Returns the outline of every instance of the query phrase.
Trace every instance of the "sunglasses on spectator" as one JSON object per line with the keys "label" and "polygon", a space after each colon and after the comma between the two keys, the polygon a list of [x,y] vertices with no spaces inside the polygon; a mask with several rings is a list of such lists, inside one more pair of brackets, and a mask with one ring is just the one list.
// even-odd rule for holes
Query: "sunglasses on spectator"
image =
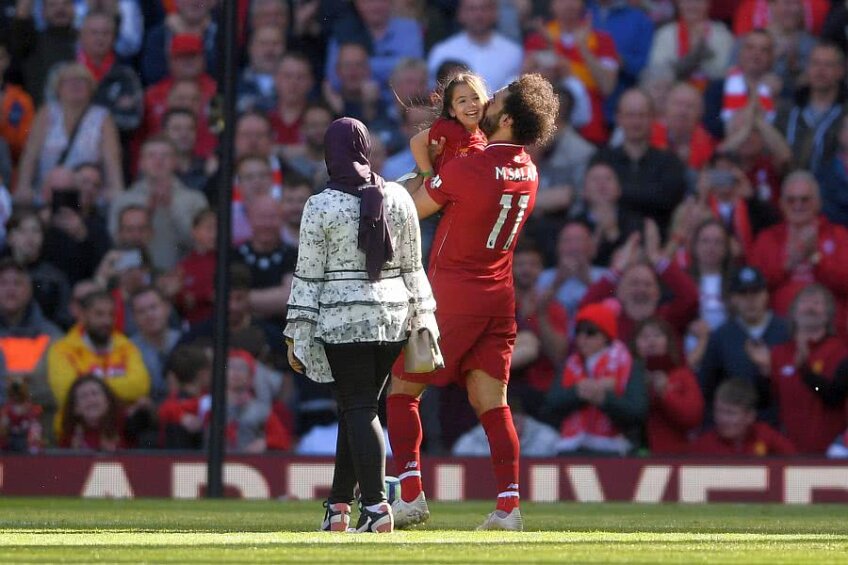
{"label": "sunglasses on spectator", "polygon": [[594,337],[601,334],[601,331],[596,326],[588,324],[578,324],[575,330],[575,335],[584,335],[587,337]]}
{"label": "sunglasses on spectator", "polygon": [[813,196],[807,195],[805,196],[785,196],[784,199],[786,203],[791,205],[796,204],[809,204],[813,200]]}

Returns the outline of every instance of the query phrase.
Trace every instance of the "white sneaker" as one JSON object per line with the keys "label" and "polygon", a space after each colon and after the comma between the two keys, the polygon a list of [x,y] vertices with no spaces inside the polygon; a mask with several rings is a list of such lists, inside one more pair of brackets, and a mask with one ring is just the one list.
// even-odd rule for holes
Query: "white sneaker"
{"label": "white sneaker", "polygon": [[423,491],[411,502],[406,502],[399,498],[392,503],[392,508],[394,515],[394,524],[396,528],[400,529],[415,525],[422,524],[428,520],[430,516],[429,510]]}
{"label": "white sneaker", "polygon": [[481,525],[477,527],[477,531],[492,530],[523,531],[523,519],[520,512],[520,509],[516,507],[509,514],[502,510],[496,510],[488,515],[485,521]]}

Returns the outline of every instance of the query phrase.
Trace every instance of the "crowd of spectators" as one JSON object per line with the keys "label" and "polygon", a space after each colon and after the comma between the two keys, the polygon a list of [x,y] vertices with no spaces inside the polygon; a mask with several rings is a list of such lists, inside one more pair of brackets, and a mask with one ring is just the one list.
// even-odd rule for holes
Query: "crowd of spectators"
{"label": "crowd of spectators", "polygon": [[[557,134],[546,146],[530,148],[541,175],[536,208],[515,251],[518,334],[509,393],[525,454],[537,456],[574,454],[845,455],[848,451],[848,156],[848,3],[837,0],[232,0],[237,2],[239,56],[230,274],[226,444],[231,451],[333,453],[335,405],[328,389],[292,373],[283,352],[282,332],[304,203],[325,184],[324,131],[342,114],[364,121],[373,134],[372,168],[392,180],[414,168],[409,140],[434,119],[439,84],[459,68],[477,73],[493,93],[524,72],[539,72],[554,84],[561,100]],[[208,440],[217,215],[213,207],[222,184],[218,148],[222,130],[220,0],[0,0],[0,451],[35,452],[56,447],[98,451],[121,449],[202,449]],[[451,387],[427,392],[422,405],[427,452],[483,455],[486,443],[461,390]],[[426,253],[434,226],[422,224]]]}

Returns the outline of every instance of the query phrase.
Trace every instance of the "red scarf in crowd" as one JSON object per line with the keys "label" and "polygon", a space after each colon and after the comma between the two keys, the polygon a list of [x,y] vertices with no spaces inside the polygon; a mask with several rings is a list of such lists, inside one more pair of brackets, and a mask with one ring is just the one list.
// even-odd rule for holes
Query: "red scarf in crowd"
{"label": "red scarf in crowd", "polygon": [[[687,23],[682,19],[678,19],[678,57],[682,58],[689,54],[693,46],[690,41],[690,34]],[[690,78],[689,82],[702,92],[705,90],[708,79],[702,71],[696,70]],[[706,43],[712,30],[708,25],[707,31],[703,39]]]}
{"label": "red scarf in crowd", "polygon": [[[742,198],[736,200],[733,205],[732,215],[730,229],[731,234],[734,235],[740,244],[746,257],[750,256],[751,247],[753,246],[754,239],[748,211],[747,204]],[[710,196],[709,201],[709,205],[714,216],[725,225],[725,218],[721,215],[718,201],[714,196]]]}
{"label": "red scarf in crowd", "polygon": [[108,74],[116,60],[115,53],[111,52],[105,56],[103,60],[99,65],[97,64],[81,50],[79,50],[77,58],[78,62],[84,65],[92,74],[98,83]]}
{"label": "red scarf in crowd", "polygon": [[[573,354],[567,359],[562,379],[563,387],[573,387],[579,382],[589,378],[597,380],[604,379],[612,379],[614,383],[613,390],[617,396],[623,395],[630,375],[633,362],[632,357],[627,348],[622,342],[616,340],[599,356],[590,375],[586,370],[585,361],[578,353]],[[608,416],[596,406],[586,405],[566,418],[561,425],[561,436],[565,439],[585,435],[609,439],[616,438],[620,433]]]}

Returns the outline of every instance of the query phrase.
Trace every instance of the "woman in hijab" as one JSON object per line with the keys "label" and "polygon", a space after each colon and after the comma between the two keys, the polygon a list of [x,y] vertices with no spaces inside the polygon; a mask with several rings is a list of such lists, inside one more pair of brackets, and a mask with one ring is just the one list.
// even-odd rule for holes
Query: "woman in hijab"
{"label": "woman in hijab", "polygon": [[326,189],[308,200],[302,216],[297,267],[288,304],[286,335],[291,366],[317,382],[333,382],[338,405],[339,423],[333,484],[321,529],[328,531],[347,531],[356,483],[360,490],[360,515],[355,532],[392,532],[395,523],[385,495],[385,448],[383,431],[377,415],[378,401],[392,366],[411,331],[426,327],[438,338],[434,315],[435,303],[421,261],[419,224],[413,200],[399,184],[385,181],[371,170],[369,159],[371,145],[369,132],[360,121],[343,117],[331,124],[325,135],[325,158],[330,179]]}

